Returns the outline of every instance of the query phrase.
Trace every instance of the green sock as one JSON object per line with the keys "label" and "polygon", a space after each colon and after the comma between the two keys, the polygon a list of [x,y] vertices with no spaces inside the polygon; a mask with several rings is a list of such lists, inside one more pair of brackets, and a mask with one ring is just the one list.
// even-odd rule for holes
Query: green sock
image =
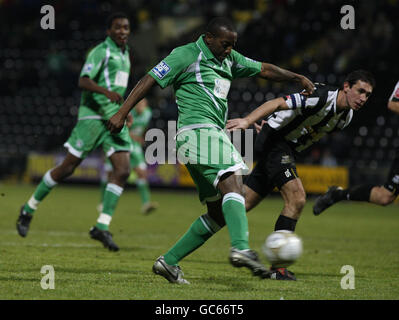
{"label": "green sock", "polygon": [[107,184],[108,183],[107,180],[105,180],[101,179],[100,184],[100,194],[101,192],[100,197],[101,203],[103,203],[104,199],[105,192]]}
{"label": "green sock", "polygon": [[249,249],[248,230],[248,222],[246,214],[245,205],[245,201],[244,197],[237,193],[232,192],[227,194],[223,197],[222,208],[223,213],[229,233],[231,242],[231,246],[240,250]]}
{"label": "green sock", "polygon": [[208,214],[204,214],[193,222],[193,223],[187,231],[178,241],[164,256],[165,262],[170,265],[177,265],[179,261],[199,247],[204,243],[215,233],[221,229],[217,224]]}
{"label": "green sock", "polygon": [[57,185],[57,182],[53,180],[50,174],[51,170],[48,170],[37,187],[31,197],[25,205],[24,208],[25,211],[33,215],[37,208],[40,203],[48,194],[52,189],[53,187]]}
{"label": "green sock", "polygon": [[137,185],[140,195],[142,203],[143,204],[145,204],[149,202],[150,200],[150,191],[148,183],[145,179],[138,179],[137,181]]}
{"label": "green sock", "polygon": [[123,192],[123,188],[117,185],[112,183],[108,183],[105,188],[103,204],[103,209],[99,216],[97,222],[96,227],[101,230],[108,230],[113,215],[118,201]]}

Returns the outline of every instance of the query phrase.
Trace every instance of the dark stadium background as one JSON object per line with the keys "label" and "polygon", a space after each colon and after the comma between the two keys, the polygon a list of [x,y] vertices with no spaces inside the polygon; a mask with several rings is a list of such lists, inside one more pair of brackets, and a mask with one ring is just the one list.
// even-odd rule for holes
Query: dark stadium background
{"label": "dark stadium background", "polygon": [[[356,114],[350,128],[324,139],[301,159],[301,163],[345,165],[349,168],[351,183],[383,181],[395,148],[399,145],[399,117],[389,113],[386,105],[399,76],[398,55],[399,0],[361,1],[315,1],[275,0],[220,1],[202,0],[160,1],[151,0],[111,1],[62,1],[0,0],[0,179],[23,176],[30,152],[60,152],[75,123],[81,93],[77,86],[79,73],[88,50],[105,39],[105,18],[112,12],[123,11],[131,17],[132,76],[129,83],[128,93],[141,76],[177,46],[195,40],[210,18],[221,15],[230,17],[237,27],[239,35],[236,50],[251,58],[275,64],[305,75],[315,82],[338,85],[349,71],[361,68],[371,71],[376,77],[377,87],[365,108]],[[298,87],[251,79],[235,81],[230,91],[229,117],[242,116],[266,100],[298,90]],[[149,99],[154,111],[151,127],[166,128],[168,120],[176,120],[177,112],[171,90],[152,90]],[[52,4],[55,9],[55,30],[40,29],[41,5]],[[355,30],[343,30],[340,25],[341,17],[340,8],[347,3],[355,8]]]}

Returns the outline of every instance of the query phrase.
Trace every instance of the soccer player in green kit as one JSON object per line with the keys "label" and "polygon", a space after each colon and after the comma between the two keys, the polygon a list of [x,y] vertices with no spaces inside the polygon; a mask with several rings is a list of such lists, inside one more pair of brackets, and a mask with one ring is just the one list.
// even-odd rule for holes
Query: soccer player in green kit
{"label": "soccer player in green kit", "polygon": [[29,229],[30,223],[38,206],[56,185],[72,174],[86,156],[101,145],[112,164],[113,170],[104,194],[103,207],[95,226],[91,228],[89,233],[92,238],[103,243],[104,247],[112,251],[119,251],[118,246],[113,242],[112,235],[109,231],[109,226],[118,201],[123,191],[124,186],[130,172],[129,160],[130,140],[128,128],[124,125],[121,131],[117,134],[111,134],[106,127],[106,122],[120,107],[127,87],[130,70],[130,60],[127,42],[130,31],[129,17],[122,13],[118,13],[109,17],[107,23],[107,38],[90,51],[80,74],[79,87],[83,89],[81,99],[78,116],[78,121],[69,138],[64,145],[68,151],[62,163],[51,169],[45,174],[30,199],[22,206],[17,223],[17,230],[20,236],[25,237]]}
{"label": "soccer player in green kit", "polygon": [[[131,116],[127,120],[127,125],[129,129],[131,139],[130,162],[131,169],[134,170],[137,176],[136,183],[140,196],[142,204],[141,211],[144,214],[148,214],[157,208],[158,204],[154,202],[151,202],[151,194],[147,177],[147,166],[142,146],[144,143],[144,135],[152,116],[152,111],[146,98],[143,98],[131,112]],[[101,199],[103,200],[109,174],[112,170],[112,166],[108,158],[105,163],[105,171],[106,173],[101,182],[101,189],[102,195]],[[99,209],[102,209],[102,201],[99,206]]]}
{"label": "soccer player in green kit", "polygon": [[[204,34],[195,42],[176,48],[164,59],[139,81],[117,113],[107,123],[111,132],[119,132],[122,128],[128,113],[148,92],[157,83],[162,89],[169,85],[173,85],[179,112],[176,139],[177,154],[186,153],[180,150],[190,147],[190,141],[198,141],[201,148],[209,137],[217,139],[219,143],[210,145],[203,153],[195,154],[198,146],[192,146],[191,150],[195,149],[191,157],[186,166],[196,185],[201,203],[207,204],[207,212],[194,221],[187,231],[170,250],[156,260],[153,266],[153,272],[166,278],[170,283],[188,284],[178,264],[183,258],[201,246],[215,233],[227,224],[231,245],[229,260],[234,267],[247,267],[253,274],[262,278],[270,278],[272,273],[262,265],[256,253],[250,249],[248,235],[248,223],[246,215],[241,172],[247,168],[241,157],[223,130],[227,120],[227,97],[231,81],[236,78],[257,76],[274,81],[295,81],[301,84],[309,93],[313,92],[314,84],[305,77],[280,68],[271,64],[255,61],[245,57],[233,49],[237,41],[237,34],[231,22],[224,18],[215,18],[210,21]],[[225,154],[229,154],[230,158],[217,163],[206,157],[218,148]],[[198,162],[191,158],[200,158]]]}

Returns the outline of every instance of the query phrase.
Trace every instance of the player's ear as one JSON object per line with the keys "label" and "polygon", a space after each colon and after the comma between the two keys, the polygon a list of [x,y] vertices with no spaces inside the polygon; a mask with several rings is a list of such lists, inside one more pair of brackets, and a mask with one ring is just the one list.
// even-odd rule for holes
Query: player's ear
{"label": "player's ear", "polygon": [[343,84],[343,91],[346,92],[350,89],[350,85],[349,82],[345,81]]}
{"label": "player's ear", "polygon": [[204,39],[206,44],[212,44],[214,37],[214,35],[212,33],[208,32],[206,32],[205,35]]}

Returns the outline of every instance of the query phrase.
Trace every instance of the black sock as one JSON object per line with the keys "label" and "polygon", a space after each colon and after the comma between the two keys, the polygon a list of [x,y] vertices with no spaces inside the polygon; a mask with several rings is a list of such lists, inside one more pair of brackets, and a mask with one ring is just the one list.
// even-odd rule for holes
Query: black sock
{"label": "black sock", "polygon": [[294,232],[297,222],[297,220],[281,215],[280,215],[277,220],[276,222],[274,231],[283,230],[288,230]]}
{"label": "black sock", "polygon": [[370,184],[365,184],[367,185],[360,185],[352,187],[348,189],[348,195],[347,200],[358,201],[370,201],[370,197],[371,189],[375,186]]}

